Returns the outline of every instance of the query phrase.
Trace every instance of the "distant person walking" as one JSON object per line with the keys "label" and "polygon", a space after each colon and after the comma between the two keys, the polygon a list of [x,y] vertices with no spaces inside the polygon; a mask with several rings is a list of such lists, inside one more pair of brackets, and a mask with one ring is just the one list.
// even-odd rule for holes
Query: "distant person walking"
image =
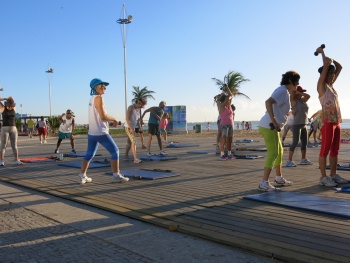
{"label": "distant person walking", "polygon": [[[10,140],[11,146],[15,160],[15,164],[19,165],[23,163],[19,160],[17,143],[18,133],[16,126],[15,118],[16,114],[16,103],[12,97],[6,98],[0,98],[0,107],[0,111],[2,115],[3,123],[1,129],[0,137],[1,139],[1,143],[0,166],[5,166],[4,161],[5,153],[8,141]],[[1,101],[6,101],[4,104]]]}
{"label": "distant person walking", "polygon": [[160,121],[164,113],[164,109],[166,105],[166,101],[161,101],[158,107],[151,107],[144,111],[141,118],[141,124],[145,114],[149,112],[150,114],[149,120],[148,123],[148,133],[149,135],[147,147],[147,152],[148,150],[147,156],[152,156],[151,149],[151,145],[154,134],[157,138],[158,144],[160,151],[159,155],[161,156],[165,156],[167,155],[163,150],[162,140],[161,140],[159,127]]}
{"label": "distant person walking", "polygon": [[318,143],[317,138],[317,132],[319,128],[320,118],[322,110],[318,111],[311,116],[312,121],[311,121],[310,125],[310,129],[308,137],[308,141],[310,142],[310,138],[313,133],[314,143],[316,144]]}
{"label": "distant person walking", "polygon": [[60,124],[59,129],[57,145],[55,150],[54,153],[59,153],[59,148],[61,144],[62,140],[69,138],[70,139],[70,143],[72,148],[71,153],[76,153],[75,148],[74,138],[75,120],[70,109],[67,110],[67,111],[60,116],[59,120]]}
{"label": "distant person walking", "polygon": [[298,85],[297,90],[290,92],[290,98],[291,106],[294,118],[292,129],[293,135],[293,140],[291,145],[289,149],[289,156],[288,160],[286,164],[287,167],[297,167],[293,160],[294,151],[298,144],[300,139],[301,145],[301,158],[300,165],[310,165],[313,163],[306,158],[306,151],[308,140],[306,125],[308,122],[308,112],[309,108],[307,102],[311,96],[305,92],[307,91]]}
{"label": "distant person walking", "polygon": [[45,120],[44,122],[44,118],[42,115],[39,121],[38,121],[36,126],[39,134],[39,139],[41,144],[43,143],[47,143],[46,139],[47,133],[47,128]]}
{"label": "distant person walking", "polygon": [[[333,187],[339,184],[349,183],[337,173],[338,155],[340,146],[341,132],[340,124],[342,121],[341,112],[338,99],[338,95],[333,86],[339,75],[342,69],[341,64],[333,59],[326,57],[323,48],[318,48],[317,52],[322,54],[323,66],[318,69],[320,76],[317,85],[317,89],[319,96],[320,103],[322,107],[320,128],[322,135],[321,147],[319,157],[319,164],[321,175],[320,181],[319,183],[324,186]],[[330,176],[326,176],[326,159],[329,153],[330,171]]]}
{"label": "distant person walking", "polygon": [[300,75],[294,71],[289,71],[282,75],[282,79],[280,85],[265,102],[266,112],[259,122],[259,132],[263,135],[267,150],[267,157],[265,161],[264,174],[262,180],[259,184],[258,189],[262,191],[272,191],[276,189],[269,181],[269,177],[274,167],[276,172],[275,183],[276,186],[288,186],[293,184],[292,182],[285,179],[282,175],[282,165],[283,149],[280,137],[280,132],[287,119],[288,112],[290,111],[290,96],[289,94],[295,90],[299,84]]}
{"label": "distant person walking", "polygon": [[33,118],[31,116],[27,122],[28,131],[28,135],[31,139],[32,138],[34,130],[35,125],[35,121],[31,119]]}
{"label": "distant person walking", "polygon": [[130,179],[125,177],[120,173],[119,162],[119,148],[109,134],[109,121],[113,122],[114,127],[118,127],[118,121],[113,117],[108,115],[105,109],[104,101],[102,97],[109,83],[105,82],[100,79],[94,78],[96,79],[91,80],[90,85],[91,90],[90,93],[91,97],[89,102],[88,113],[89,127],[87,152],[82,162],[81,171],[79,175],[79,183],[84,184],[92,181],[92,179],[86,175],[90,163],[97,151],[99,143],[111,154],[111,166],[113,182],[126,182]]}

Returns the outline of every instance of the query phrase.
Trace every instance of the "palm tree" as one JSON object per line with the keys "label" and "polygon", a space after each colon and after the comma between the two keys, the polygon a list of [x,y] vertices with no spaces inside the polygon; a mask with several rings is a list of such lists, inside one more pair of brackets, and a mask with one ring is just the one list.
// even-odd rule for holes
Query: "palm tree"
{"label": "palm tree", "polygon": [[[156,92],[149,90],[148,90],[147,86],[141,89],[140,88],[139,86],[132,86],[134,90],[132,93],[134,97],[132,100],[133,104],[136,100],[144,101],[143,102],[147,103],[147,100],[148,98],[155,99],[152,94]],[[142,111],[140,107],[140,116],[142,116]]]}
{"label": "palm tree", "polygon": [[134,90],[132,93],[134,97],[132,100],[132,102],[135,102],[135,100],[147,100],[149,98],[155,99],[152,94],[156,92],[149,90],[148,90],[147,86],[141,89],[140,88],[139,86],[132,86]]}
{"label": "palm tree", "polygon": [[240,89],[240,85],[245,82],[250,81],[249,79],[245,79],[243,75],[239,72],[231,71],[230,70],[226,76],[225,74],[224,81],[215,78],[211,78],[216,82],[216,86],[217,84],[221,90],[223,86],[226,82],[229,87],[234,97],[235,96],[242,96],[248,99],[250,99],[248,96],[243,93],[242,93],[238,90]]}

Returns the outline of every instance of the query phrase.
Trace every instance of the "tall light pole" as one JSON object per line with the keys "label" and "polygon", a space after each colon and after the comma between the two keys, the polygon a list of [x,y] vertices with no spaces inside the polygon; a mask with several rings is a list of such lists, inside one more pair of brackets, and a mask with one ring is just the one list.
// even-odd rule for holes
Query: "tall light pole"
{"label": "tall light pole", "polygon": [[54,71],[54,69],[49,67],[47,71],[44,71],[48,74],[49,88],[49,97],[50,113],[50,118],[52,115],[51,98],[51,88],[52,74]]}
{"label": "tall light pole", "polygon": [[123,14],[123,18],[118,19],[116,22],[123,25],[123,37],[122,35],[123,40],[124,58],[124,80],[125,98],[125,114],[126,116],[127,108],[127,88],[126,63],[126,24],[128,24],[132,22],[133,17],[130,14],[127,18],[125,17],[126,13],[125,8],[125,4],[123,4],[123,11],[122,9]]}

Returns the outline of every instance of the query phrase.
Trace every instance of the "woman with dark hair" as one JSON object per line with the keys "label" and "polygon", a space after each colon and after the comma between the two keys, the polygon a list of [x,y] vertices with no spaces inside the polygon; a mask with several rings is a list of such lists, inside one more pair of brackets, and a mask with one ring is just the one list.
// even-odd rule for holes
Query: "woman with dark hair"
{"label": "woman with dark hair", "polygon": [[302,157],[301,158],[300,165],[310,165],[313,163],[306,158],[306,151],[308,140],[306,125],[308,122],[308,112],[309,108],[307,103],[308,99],[309,101],[310,95],[304,92],[308,91],[299,86],[298,85],[297,90],[290,93],[290,100],[292,108],[292,112],[294,116],[293,123],[292,127],[293,139],[292,143],[289,149],[289,156],[288,160],[286,164],[287,167],[296,167],[296,165],[293,161],[293,157],[295,149],[297,147],[299,140],[301,143],[301,153]]}
{"label": "woman with dark hair", "polygon": [[[350,182],[341,177],[337,172],[338,155],[340,146],[341,129],[340,124],[342,121],[340,108],[338,100],[338,95],[333,86],[339,75],[342,69],[340,63],[330,58],[325,56],[324,50],[322,48],[318,48],[316,52],[321,53],[323,61],[323,66],[318,69],[320,76],[317,85],[317,89],[322,109],[320,123],[320,128],[322,136],[321,147],[319,157],[319,165],[321,174],[320,185],[331,187],[342,184]],[[329,153],[330,171],[330,178],[326,174],[326,159]]]}
{"label": "woman with dark hair", "polygon": [[16,109],[16,104],[11,96],[6,99],[1,97],[0,100],[1,101],[7,100],[4,104],[0,102],[0,110],[2,114],[3,124],[1,130],[1,147],[0,162],[0,166],[4,166],[4,162],[5,152],[8,140],[10,139],[11,146],[15,160],[15,163],[18,165],[22,164],[18,157],[18,153],[17,142],[18,134],[15,121]]}
{"label": "woman with dark hair", "polygon": [[288,113],[291,107],[290,102],[290,93],[295,90],[299,84],[300,75],[294,71],[289,71],[282,75],[282,79],[280,85],[265,102],[266,112],[259,122],[259,131],[264,138],[267,150],[267,157],[265,161],[264,173],[262,181],[259,184],[258,189],[262,191],[270,191],[275,190],[274,186],[270,184],[269,177],[272,170],[275,166],[276,173],[275,184],[277,186],[288,186],[294,184],[290,181],[287,181],[282,175],[282,165],[283,149],[280,137],[280,133],[281,129],[286,122]]}

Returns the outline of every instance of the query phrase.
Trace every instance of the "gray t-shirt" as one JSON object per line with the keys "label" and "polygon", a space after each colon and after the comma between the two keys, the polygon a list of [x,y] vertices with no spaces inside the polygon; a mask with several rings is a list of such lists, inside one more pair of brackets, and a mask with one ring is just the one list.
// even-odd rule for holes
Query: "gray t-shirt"
{"label": "gray t-shirt", "polygon": [[304,101],[298,99],[296,102],[295,106],[293,107],[292,108],[294,114],[294,118],[293,125],[297,125],[306,124],[308,123],[308,112],[309,108],[306,102],[302,102]]}

